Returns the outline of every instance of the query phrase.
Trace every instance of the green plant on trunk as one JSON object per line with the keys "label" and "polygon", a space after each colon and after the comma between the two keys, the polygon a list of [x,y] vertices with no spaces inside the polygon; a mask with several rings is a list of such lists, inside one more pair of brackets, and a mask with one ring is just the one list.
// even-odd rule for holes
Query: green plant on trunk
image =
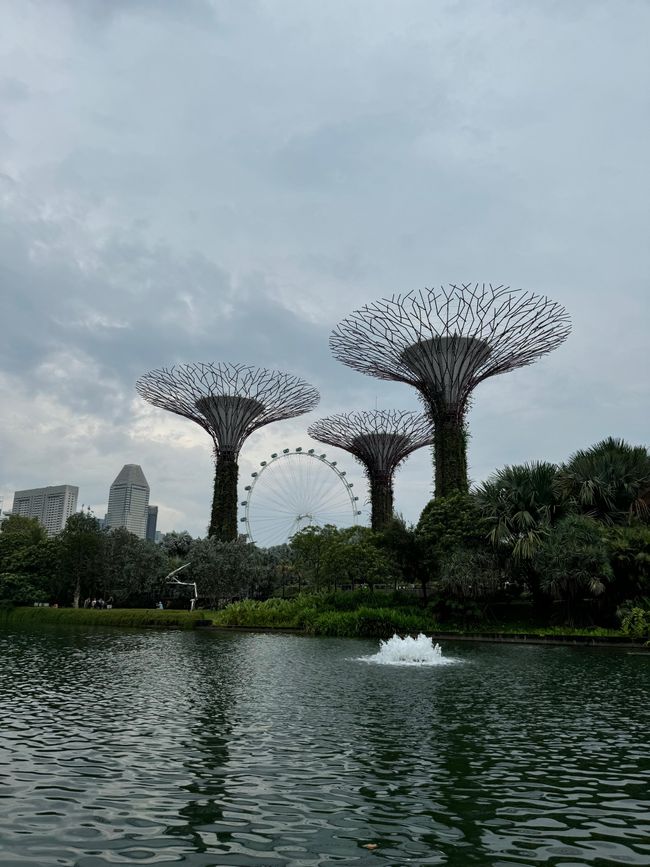
{"label": "green plant on trunk", "polygon": [[235,454],[225,452],[217,455],[215,470],[214,491],[209,531],[208,535],[220,541],[235,541],[238,535],[237,520],[237,499],[238,465]]}
{"label": "green plant on trunk", "polygon": [[370,481],[371,517],[371,526],[373,530],[380,530],[384,528],[389,524],[393,517],[393,507],[394,497],[392,479],[383,477],[371,476]]}
{"label": "green plant on trunk", "polygon": [[469,491],[467,468],[467,433],[464,418],[464,413],[459,414],[452,412],[443,412],[433,415],[434,443],[435,492],[436,498],[448,497],[456,493],[465,494]]}

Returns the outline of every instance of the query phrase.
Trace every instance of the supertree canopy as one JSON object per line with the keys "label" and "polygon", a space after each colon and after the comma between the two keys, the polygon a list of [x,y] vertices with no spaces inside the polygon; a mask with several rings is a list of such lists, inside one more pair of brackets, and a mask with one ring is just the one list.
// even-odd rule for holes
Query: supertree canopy
{"label": "supertree canopy", "polygon": [[244,441],[253,432],[266,424],[300,415],[313,409],[320,399],[316,389],[298,377],[282,372],[244,365],[220,362],[183,364],[154,370],[142,376],[136,384],[137,392],[148,402],[190,419],[203,427],[213,438],[216,468],[209,535],[227,541],[237,539],[237,498],[238,456]]}
{"label": "supertree canopy", "polygon": [[434,427],[435,491],[439,497],[468,489],[465,418],[471,393],[478,384],[489,377],[528,365],[560,345],[570,334],[570,318],[563,307],[541,295],[500,285],[469,283],[415,291],[375,302],[355,311],[334,329],[329,342],[334,356],[348,366],[375,377],[405,382],[418,390]]}
{"label": "supertree canopy", "polygon": [[424,415],[409,411],[377,410],[352,412],[326,417],[315,422],[308,428],[309,435],[314,439],[345,450],[354,455],[364,467],[369,481],[371,500],[371,524],[373,529],[382,529],[393,517],[393,477],[398,465],[414,451],[433,442],[432,422]]}

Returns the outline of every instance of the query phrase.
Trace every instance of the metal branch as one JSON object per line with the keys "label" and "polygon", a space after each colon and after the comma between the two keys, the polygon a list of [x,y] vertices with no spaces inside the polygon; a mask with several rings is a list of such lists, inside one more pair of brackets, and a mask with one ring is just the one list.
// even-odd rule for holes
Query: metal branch
{"label": "metal branch", "polygon": [[568,337],[571,329],[569,316],[561,305],[535,293],[482,283],[468,283],[415,291],[374,302],[352,313],[335,328],[330,338],[331,349],[337,359],[356,370],[382,379],[402,381],[418,389],[434,427],[434,447],[436,474],[436,497],[468,490],[465,417],[469,398],[474,388],[484,379],[527,365],[556,348]]}
{"label": "metal branch", "polygon": [[489,284],[469,283],[415,291],[374,302],[354,312],[335,328],[330,339],[331,350],[337,359],[356,370],[379,378],[402,381],[419,389],[432,409],[455,410],[462,417],[471,391],[484,379],[531,363],[560,345],[570,335],[570,318],[561,305],[535,293]]}
{"label": "metal branch", "polygon": [[213,438],[217,454],[224,452],[234,455],[238,454],[244,441],[252,432],[269,423],[297,416],[313,409],[320,399],[317,390],[300,378],[287,373],[244,365],[220,362],[183,364],[154,370],[142,376],[136,384],[136,391],[148,402],[190,419],[203,427]]}
{"label": "metal branch", "polygon": [[410,411],[380,410],[335,415],[318,420],[308,428],[309,435],[320,441],[346,450],[355,456],[364,467],[369,481],[372,513],[371,522],[373,529],[380,530],[387,526],[393,517],[393,477],[398,466],[407,456],[417,449],[432,443],[434,436],[430,421],[423,415]]}
{"label": "metal branch", "polygon": [[377,410],[345,413],[319,419],[308,428],[308,434],[316,440],[345,450],[354,455],[366,468],[369,474],[391,477],[399,464],[414,451],[433,442],[433,430],[427,416],[410,411]]}

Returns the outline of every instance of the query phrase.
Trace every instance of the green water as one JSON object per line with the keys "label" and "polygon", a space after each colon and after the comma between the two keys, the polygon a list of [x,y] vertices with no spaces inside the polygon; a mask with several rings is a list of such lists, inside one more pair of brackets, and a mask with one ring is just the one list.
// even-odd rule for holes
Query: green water
{"label": "green water", "polygon": [[650,657],[610,650],[445,643],[443,652],[460,660],[454,665],[426,668],[381,666],[358,659],[377,650],[376,642],[243,634],[61,630],[47,632],[7,631],[0,634],[0,864],[21,867],[182,864],[194,867],[286,865],[495,865],[650,865],[650,750],[648,746]]}

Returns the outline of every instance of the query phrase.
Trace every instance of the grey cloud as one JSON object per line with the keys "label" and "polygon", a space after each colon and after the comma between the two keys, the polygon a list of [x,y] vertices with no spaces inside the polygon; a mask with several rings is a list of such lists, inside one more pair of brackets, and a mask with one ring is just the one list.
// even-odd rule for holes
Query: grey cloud
{"label": "grey cloud", "polygon": [[[22,14],[6,10],[6,67],[0,70],[5,109],[0,137],[0,363],[21,414],[34,420],[27,439],[1,428],[0,493],[47,478],[54,463],[88,502],[101,502],[122,462],[141,462],[169,518],[197,532],[204,528],[210,463],[210,442],[190,438],[183,419],[167,422],[160,439],[141,437],[134,419],[134,381],[147,369],[182,360],[238,360],[297,372],[321,390],[323,400],[314,415],[361,407],[418,407],[413,390],[358,375],[330,358],[327,337],[337,320],[373,298],[447,281],[492,280],[544,292],[568,306],[575,331],[563,349],[533,367],[481,384],[470,417],[471,475],[478,480],[504,462],[546,457],[557,460],[609,433],[641,442],[647,435],[648,228],[650,189],[645,159],[650,132],[646,46],[650,12],[646,3],[456,3],[435,9],[425,0],[404,4],[342,0],[325,4],[236,2],[52,2]],[[430,456],[422,453],[406,463],[398,481],[399,508],[413,520],[431,492]],[[245,462],[275,438],[275,431],[247,443]],[[277,430],[278,439],[305,433],[307,418]],[[57,442],[35,433],[55,415]]]}

